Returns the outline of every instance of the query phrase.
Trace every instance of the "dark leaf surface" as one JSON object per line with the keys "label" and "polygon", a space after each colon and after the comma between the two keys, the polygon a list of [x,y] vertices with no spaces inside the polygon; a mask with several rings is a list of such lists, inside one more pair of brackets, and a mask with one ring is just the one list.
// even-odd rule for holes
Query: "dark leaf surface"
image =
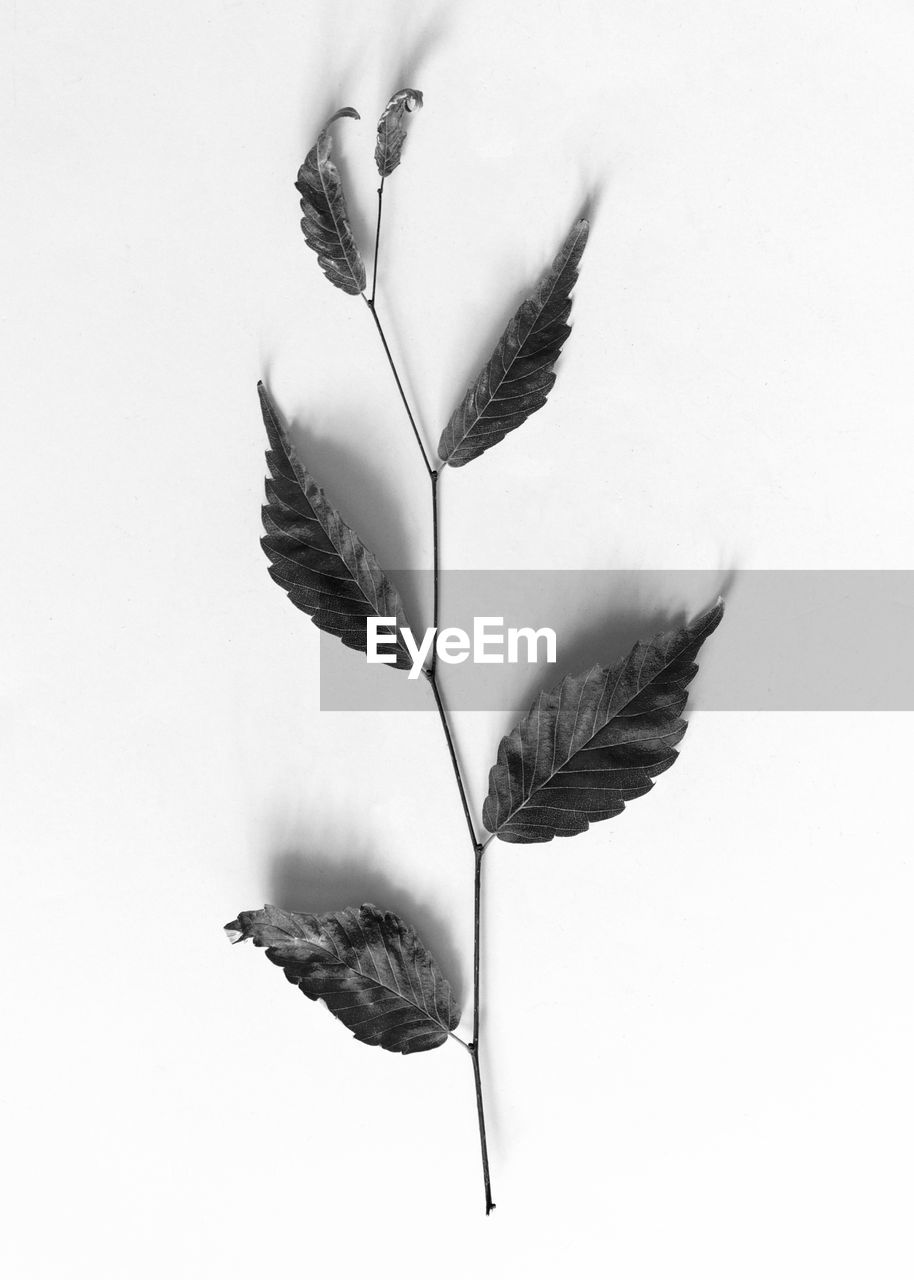
{"label": "dark leaf surface", "polygon": [[353,108],[344,108],[336,113],[327,123],[300,168],[295,185],[301,196],[302,228],[306,242],[318,256],[319,263],[328,280],[348,294],[357,295],[366,287],[366,270],[351,229],[341,180],[337,169],[330,158],[332,143],[329,127],[340,117],[361,118]]}
{"label": "dark leaf surface", "polygon": [[531,843],[581,833],[590,823],[619,815],[626,802],[651,790],[654,777],[672,766],[687,725],[680,716],[686,704],[688,687],[698,668],[695,660],[703,641],[715,630],[724,612],[722,601],[688,625],[657,634],[649,642],[638,642],[624,659],[612,667],[595,667],[540,695],[524,719],[500,744],[482,814],[485,827],[506,842]]}
{"label": "dark leaf surface", "polygon": [[543,405],[555,381],[554,365],[571,328],[567,322],[571,307],[570,293],[578,277],[578,268],[590,227],[583,218],[574,225],[553,263],[533,293],[521,305],[508,324],[491,357],[468,390],[443,431],[437,451],[442,460],[455,468],[466,464],[497,443]]}
{"label": "dark leaf surface", "polygon": [[271,562],[270,575],[289,595],[290,601],[309,615],[317,627],[339,637],[347,647],[366,652],[368,616],[397,617],[397,641],[382,650],[396,655],[396,667],[409,670],[413,662],[400,636],[400,628],[407,626],[400,595],[369,549],[345,523],[296,456],[292,444],[280,422],[265,387],[260,383],[258,389],[269,445],[266,456],[270,474],[266,482],[266,502],[261,511],[266,534],[260,542]]}
{"label": "dark leaf surface", "polygon": [[419,90],[404,88],[396,93],[390,100],[380,118],[378,123],[375,159],[381,178],[388,177],[400,164],[403,146],[406,138],[405,116],[419,109],[423,104],[423,95]]}
{"label": "dark leaf surface", "polygon": [[286,978],[312,1000],[322,999],[331,1013],[348,1027],[361,1042],[405,1054],[432,1049],[442,1045],[461,1018],[448,983],[427,948],[409,926],[397,916],[368,904],[319,915],[290,913],[268,905],[261,910],[244,912],[224,928],[233,942],[249,939],[266,950],[267,957],[284,971]]}

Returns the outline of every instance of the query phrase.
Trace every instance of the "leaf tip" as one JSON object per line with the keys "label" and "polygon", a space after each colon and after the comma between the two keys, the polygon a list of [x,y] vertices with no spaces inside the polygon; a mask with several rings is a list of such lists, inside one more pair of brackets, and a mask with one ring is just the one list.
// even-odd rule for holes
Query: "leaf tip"
{"label": "leaf tip", "polygon": [[722,619],[725,608],[725,602],[722,595],[718,595],[714,604],[697,616],[694,622],[689,625],[689,630],[695,633],[701,633],[702,637],[706,638],[716,630]]}
{"label": "leaf tip", "polygon": [[244,931],[238,919],[235,919],[222,927],[230,943],[234,944],[243,940],[244,936]]}
{"label": "leaf tip", "polygon": [[357,120],[361,119],[360,115],[356,109],[352,107],[345,107],[340,109],[329,118],[324,126],[324,132],[337,120],[343,118],[351,118]]}
{"label": "leaf tip", "polygon": [[715,621],[715,625],[719,622],[722,617],[725,610],[725,601],[723,596],[719,594],[715,602],[707,612],[707,617],[714,617]]}

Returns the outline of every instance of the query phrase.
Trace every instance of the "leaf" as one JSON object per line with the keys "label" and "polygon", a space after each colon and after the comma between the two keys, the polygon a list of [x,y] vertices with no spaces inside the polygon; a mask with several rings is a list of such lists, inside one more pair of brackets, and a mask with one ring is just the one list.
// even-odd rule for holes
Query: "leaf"
{"label": "leaf", "polygon": [[317,254],[320,266],[331,283],[351,295],[358,295],[366,286],[366,270],[350,227],[348,213],[340,176],[330,157],[332,142],[328,127],[340,117],[361,118],[353,108],[344,108],[330,118],[300,168],[295,185],[301,196],[302,228],[306,242]]}
{"label": "leaf", "polygon": [[552,368],[571,329],[567,322],[571,307],[570,293],[578,277],[578,266],[589,234],[589,224],[583,219],[575,223],[553,263],[531,295],[521,305],[507,325],[491,357],[468,390],[443,431],[437,450],[442,460],[455,468],[466,464],[497,443],[543,405],[556,379]]}
{"label": "leaf", "polygon": [[400,163],[402,150],[406,138],[405,115],[421,108],[423,104],[423,96],[420,91],[409,88],[405,88],[395,93],[388,103],[378,122],[375,158],[379,173],[383,179],[390,176]]}
{"label": "leaf", "polygon": [[400,595],[369,549],[345,523],[297,457],[262,382],[257,386],[270,448],[265,455],[271,475],[266,482],[266,502],[261,511],[266,534],[260,542],[271,562],[270,575],[288,594],[292,603],[309,615],[317,627],[339,637],[347,647],[366,652],[368,616],[397,618],[397,638],[383,649],[396,656],[395,667],[408,670],[413,663],[401,637],[401,628],[407,625]]}
{"label": "leaf", "polygon": [[704,640],[715,630],[724,612],[721,601],[690,624],[655,635],[649,642],[638,642],[624,659],[610,668],[597,665],[538,697],[525,718],[500,744],[483,811],[483,824],[503,841],[515,843],[545,842],[556,836],[571,836],[586,830],[589,824],[621,814],[627,801],[647,793],[653,786],[652,778],[672,766],[687,725],[680,717],[687,700],[687,688],[698,668],[695,659]]}
{"label": "leaf", "polygon": [[266,948],[267,958],[283,969],[287,979],[311,1000],[323,999],[327,1007],[361,1042],[406,1054],[440,1047],[459,1023],[460,1013],[445,977],[416,933],[398,916],[367,904],[321,915],[290,913],[268,905],[261,910],[242,912],[224,928],[233,942],[251,939],[256,946]]}

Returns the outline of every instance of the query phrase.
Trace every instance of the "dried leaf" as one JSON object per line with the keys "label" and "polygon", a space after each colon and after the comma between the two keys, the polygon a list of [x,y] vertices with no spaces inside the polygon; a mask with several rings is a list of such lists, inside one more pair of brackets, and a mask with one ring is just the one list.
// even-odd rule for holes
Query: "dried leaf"
{"label": "dried leaf", "polygon": [[401,638],[400,629],[407,625],[400,595],[373,555],[354,531],[347,526],[297,456],[262,383],[257,386],[269,444],[266,459],[271,475],[266,482],[266,503],[261,510],[266,535],[260,542],[271,562],[270,576],[288,593],[291,602],[308,614],[317,627],[339,637],[347,647],[366,652],[368,616],[397,618],[397,639],[383,650],[396,655],[395,667],[410,670],[413,661]]}
{"label": "dried leaf", "polygon": [[224,928],[232,941],[252,940],[309,999],[322,999],[329,1011],[349,1028],[360,1042],[407,1054],[440,1047],[459,1023],[460,1015],[449,986],[433,958],[414,931],[400,917],[368,904],[321,915],[290,913],[268,905],[261,910],[245,912]]}
{"label": "dried leaf", "polygon": [[396,93],[390,100],[380,118],[378,123],[375,159],[380,176],[385,179],[397,168],[401,160],[402,149],[406,138],[405,115],[419,109],[423,104],[423,95],[419,90],[405,88]]}
{"label": "dried leaf", "polygon": [[589,224],[583,218],[574,225],[553,263],[531,295],[521,304],[500,338],[495,351],[468,390],[443,431],[437,451],[442,460],[454,467],[463,466],[497,443],[543,405],[556,379],[552,368],[571,329],[567,322],[571,307],[570,293],[578,277],[578,266],[589,234]]}
{"label": "dried leaf", "polygon": [[330,118],[300,168],[295,185],[301,196],[302,228],[306,242],[317,254],[320,265],[329,281],[348,294],[358,295],[366,286],[366,270],[350,227],[345,197],[337,168],[330,159],[332,142],[329,126],[340,117],[361,118],[353,108],[344,108]]}
{"label": "dried leaf", "polygon": [[483,824],[503,841],[518,843],[541,842],[582,832],[592,823],[621,814],[627,801],[647,793],[653,786],[651,779],[672,766],[687,725],[680,717],[687,700],[687,688],[698,668],[695,659],[704,640],[716,629],[724,610],[720,601],[692,623],[654,636],[650,641],[637,643],[625,659],[611,667],[596,666],[539,696],[524,719],[500,744],[483,811]]}

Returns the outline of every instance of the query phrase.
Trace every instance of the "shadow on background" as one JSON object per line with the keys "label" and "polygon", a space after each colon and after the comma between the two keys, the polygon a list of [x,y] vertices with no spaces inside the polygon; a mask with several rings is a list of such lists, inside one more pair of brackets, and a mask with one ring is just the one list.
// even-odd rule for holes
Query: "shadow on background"
{"label": "shadow on background", "polygon": [[[656,634],[682,624],[711,606],[720,594],[726,599],[736,577],[736,570],[731,570],[721,575],[717,585],[710,583],[700,607],[687,607],[673,593],[669,601],[643,595],[644,574],[613,575],[614,589],[602,601],[587,595],[576,602],[564,601],[553,606],[553,613],[566,619],[561,631],[556,663],[548,668],[548,676],[544,682],[542,667],[534,667],[512,701],[509,724],[513,725],[528,711],[539,692],[553,688],[566,677],[583,673],[594,665],[610,666],[623,658],[638,641],[647,641]],[[675,573],[671,573],[671,587],[675,586]],[[518,666],[518,674],[526,670]]]}
{"label": "shadow on background", "polygon": [[422,91],[421,76],[423,66],[431,50],[441,43],[451,21],[451,13],[445,9],[435,14],[418,29],[412,37],[408,34],[402,37],[402,29],[397,31],[395,48],[400,51],[399,60],[388,97],[403,88],[410,87]]}

